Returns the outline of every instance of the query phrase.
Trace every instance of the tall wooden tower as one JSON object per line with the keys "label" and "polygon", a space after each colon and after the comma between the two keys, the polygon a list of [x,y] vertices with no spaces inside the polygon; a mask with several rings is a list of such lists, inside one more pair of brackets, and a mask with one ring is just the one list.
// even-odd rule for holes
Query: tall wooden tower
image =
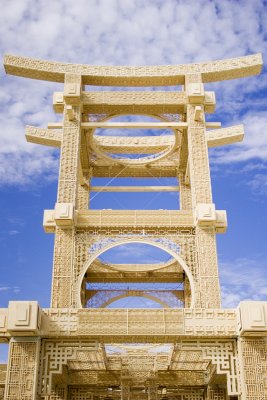
{"label": "tall wooden tower", "polygon": [[[50,62],[9,55],[5,57],[6,73],[23,77],[64,83],[63,92],[54,92],[53,103],[55,111],[63,114],[62,122],[48,125],[48,129],[26,126],[26,137],[29,142],[60,148],[60,165],[57,196],[54,209],[44,211],[44,230],[55,235],[52,285],[51,308],[43,309],[34,301],[10,301],[8,309],[0,309],[0,341],[9,342],[9,365],[0,367],[0,398],[7,400],[168,400],[225,400],[230,399],[267,400],[267,302],[241,302],[237,309],[221,309],[216,246],[216,234],[225,232],[227,225],[226,211],[217,210],[212,198],[208,152],[208,147],[221,146],[241,141],[244,134],[242,125],[221,128],[219,122],[206,122],[205,113],[213,113],[215,108],[215,93],[204,89],[205,83],[251,76],[260,73],[263,61],[260,54],[240,58],[186,65],[145,67],[108,67]],[[171,191],[180,193],[180,207],[175,210],[91,210],[89,204],[93,192],[141,192]],[[108,250],[129,243],[147,244],[163,250],[171,256],[166,263],[123,264],[105,263],[100,256]],[[156,178],[161,184],[156,186],[92,186],[94,177],[114,179],[118,177],[135,178]],[[112,309],[106,307],[115,300],[132,295],[155,300],[161,307],[154,309]],[[86,91],[87,85],[121,87],[183,86],[181,91]],[[122,122],[114,117],[127,115],[151,116],[149,122],[144,118],[136,122]],[[143,136],[125,136],[123,129],[143,129]],[[160,179],[165,177],[177,178],[178,185],[163,186]],[[97,128],[117,130],[117,135],[98,135]],[[170,134],[148,135],[146,131],[168,129]],[[170,283],[177,284],[174,289],[168,290]]]}

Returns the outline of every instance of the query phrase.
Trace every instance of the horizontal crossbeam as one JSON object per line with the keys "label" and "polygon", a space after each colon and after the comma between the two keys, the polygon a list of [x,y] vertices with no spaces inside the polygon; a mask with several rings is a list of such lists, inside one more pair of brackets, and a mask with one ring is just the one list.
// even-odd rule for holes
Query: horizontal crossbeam
{"label": "horizontal crossbeam", "polygon": [[[150,115],[173,114],[182,114],[186,112],[186,107],[188,103],[188,97],[186,92],[180,91],[170,91],[166,92],[160,91],[106,91],[93,92],[83,91],[81,96],[81,100],[83,107],[83,113],[88,114],[103,114],[112,115],[124,113],[125,114],[146,114]],[[212,92],[206,91],[204,99],[204,111],[207,113],[213,113],[215,109],[215,97]],[[63,113],[64,109],[64,92],[55,92],[53,98],[53,106],[56,113]]]}
{"label": "horizontal crossbeam", "polygon": [[[173,145],[175,139],[173,135],[149,136],[125,137],[127,136],[104,136],[96,135],[95,138],[97,145],[101,147],[104,151],[116,153],[124,153],[126,148],[128,153],[135,153],[143,154],[145,150],[147,153],[164,150],[168,146]],[[46,129],[29,126],[26,127],[26,138],[28,142],[56,147],[60,147],[62,138],[62,124],[54,124],[54,129]],[[237,125],[235,126],[213,130],[208,130],[206,134],[208,147],[215,147],[235,143],[243,140],[244,136],[244,129],[243,125]]]}
{"label": "horizontal crossbeam", "polygon": [[109,128],[116,129],[166,129],[170,128],[177,129],[187,129],[187,123],[183,122],[83,122],[82,124],[81,122],[81,127],[85,129],[93,129],[100,128],[105,129]]}
{"label": "horizontal crossbeam", "polygon": [[[11,309],[0,309],[0,316],[4,322],[1,327],[0,338],[4,339],[10,337],[10,332],[14,336],[30,335],[41,336],[45,338],[86,338],[95,339],[107,343],[129,343],[133,342],[156,343],[172,343],[183,337],[197,338],[202,337],[223,338],[236,337],[238,328],[237,321],[237,311],[233,309],[169,309],[108,309],[41,309],[41,325],[39,329],[39,318],[35,304],[34,307],[29,307],[30,319],[30,325],[15,324],[17,316]],[[16,307],[16,303],[12,302],[12,308]],[[25,302],[24,309],[27,307]]]}
{"label": "horizontal crossbeam", "polygon": [[90,189],[93,192],[178,192],[179,190],[179,186],[91,186]]}
{"label": "horizontal crossbeam", "polygon": [[212,82],[224,80],[240,78],[259,74],[262,68],[263,62],[261,54],[255,54],[244,57],[190,64],[184,64],[169,66],[145,66],[141,67],[121,66],[102,66],[75,64],[42,60],[25,57],[10,55],[6,55],[4,59],[5,70],[7,74],[48,81],[60,82],[64,82],[66,74],[75,74],[83,76],[83,84],[107,86],[156,86],[179,85],[184,84],[186,74],[201,74],[203,82]]}
{"label": "horizontal crossbeam", "polygon": [[[81,211],[77,212],[75,224],[78,228],[103,228],[126,227],[130,229],[152,227],[165,229],[170,228],[178,229],[178,228],[183,226],[190,227],[194,227],[194,219],[191,211],[161,210],[95,210]],[[44,217],[44,228],[47,233],[52,233],[55,231],[56,225],[54,210],[45,210]],[[69,224],[75,222],[70,220]],[[68,220],[64,219],[67,224]]]}
{"label": "horizontal crossbeam", "polygon": [[184,281],[184,272],[176,272],[160,270],[150,271],[146,272],[142,271],[120,271],[100,272],[90,272],[90,269],[89,269],[85,278],[84,281],[90,283],[120,283],[123,281],[131,283],[176,283]]}
{"label": "horizontal crossbeam", "polygon": [[[166,114],[170,113],[177,114],[181,114],[185,112],[186,106],[188,101],[186,93],[174,91],[170,92],[154,91],[104,91],[94,92],[82,91],[81,101],[83,105],[83,112],[86,114],[119,114],[123,113],[132,114]],[[53,98],[53,104],[55,112],[62,113],[64,109],[64,97],[63,92],[55,92]],[[207,112],[215,111],[213,106],[213,110],[209,103],[205,110]]]}
{"label": "horizontal crossbeam", "polygon": [[[81,127],[85,129],[93,129],[100,128],[105,129],[109,128],[116,129],[169,129],[167,128],[174,129],[187,129],[188,125],[186,122],[82,122]],[[205,127],[210,128],[216,129],[221,127],[221,122],[207,122]]]}

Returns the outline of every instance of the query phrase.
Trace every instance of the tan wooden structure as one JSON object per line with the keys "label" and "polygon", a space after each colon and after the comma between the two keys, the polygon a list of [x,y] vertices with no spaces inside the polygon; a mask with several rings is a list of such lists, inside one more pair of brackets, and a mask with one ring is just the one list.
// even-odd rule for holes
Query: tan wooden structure
{"label": "tan wooden structure", "polygon": [[[0,309],[0,341],[9,343],[9,358],[7,366],[0,366],[0,399],[11,400],[200,400],[267,400],[267,302],[241,302],[237,309],[221,309],[215,234],[225,232],[227,225],[226,211],[216,209],[212,199],[209,165],[208,148],[242,141],[244,134],[242,125],[224,128],[217,122],[206,122],[205,113],[213,113],[215,108],[215,93],[205,90],[204,83],[251,76],[260,73],[262,66],[261,54],[238,58],[187,65],[148,67],[108,67],[59,63],[7,55],[4,62],[7,74],[64,83],[63,91],[54,93],[53,104],[55,112],[63,114],[62,123],[49,123],[47,129],[27,126],[26,137],[29,142],[60,148],[60,166],[57,198],[55,208],[44,212],[44,230],[55,235],[51,308],[43,309],[34,301],[11,301],[7,309]],[[180,201],[176,211],[164,210],[91,210],[89,205],[92,192],[146,192],[179,191]],[[150,264],[107,264],[99,257],[107,250],[127,243],[143,243],[165,250],[170,256],[169,262]],[[174,186],[91,186],[92,177],[177,178],[178,184]],[[156,301],[163,308],[153,309],[114,309],[106,308],[112,301],[128,296],[142,296]],[[125,87],[183,85],[180,91],[86,91],[85,85]],[[155,122],[119,122],[110,120],[119,115],[146,115],[154,117]],[[148,289],[148,284],[177,283],[176,290]],[[146,136],[146,129],[168,129],[170,134]],[[122,129],[143,129],[143,136],[125,136]],[[118,130],[115,136],[97,134],[98,128]],[[99,283],[106,283],[105,289],[99,289]]]}

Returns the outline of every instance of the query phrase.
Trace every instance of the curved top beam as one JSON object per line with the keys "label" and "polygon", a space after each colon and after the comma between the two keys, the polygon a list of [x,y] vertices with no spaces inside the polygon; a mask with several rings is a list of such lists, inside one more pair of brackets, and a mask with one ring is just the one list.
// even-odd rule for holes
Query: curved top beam
{"label": "curved top beam", "polygon": [[211,61],[204,63],[183,64],[171,66],[143,66],[139,67],[123,66],[101,66],[74,64],[50,61],[41,60],[25,57],[10,55],[6,55],[4,59],[5,73],[13,75],[35,79],[58,82],[64,82],[64,75],[69,73],[74,74],[78,74],[83,76],[83,84],[106,86],[163,86],[184,84],[185,75],[189,74],[200,73],[204,82],[212,82],[239,78],[259,74],[263,65],[262,56],[259,52],[258,54],[223,60]]}

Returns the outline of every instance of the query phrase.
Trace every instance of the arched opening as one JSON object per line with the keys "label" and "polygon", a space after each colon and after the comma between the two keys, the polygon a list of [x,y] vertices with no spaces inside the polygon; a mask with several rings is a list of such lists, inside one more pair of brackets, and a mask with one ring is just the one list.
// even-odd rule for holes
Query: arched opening
{"label": "arched opening", "polygon": [[[194,292],[192,275],[187,266],[177,252],[159,243],[147,240],[129,240],[129,239],[107,245],[91,257],[84,267],[79,279],[79,302],[81,307],[92,308],[114,307],[123,308],[157,308],[161,307],[168,308],[175,308],[192,307],[194,302]],[[139,304],[143,303],[143,307]]]}

